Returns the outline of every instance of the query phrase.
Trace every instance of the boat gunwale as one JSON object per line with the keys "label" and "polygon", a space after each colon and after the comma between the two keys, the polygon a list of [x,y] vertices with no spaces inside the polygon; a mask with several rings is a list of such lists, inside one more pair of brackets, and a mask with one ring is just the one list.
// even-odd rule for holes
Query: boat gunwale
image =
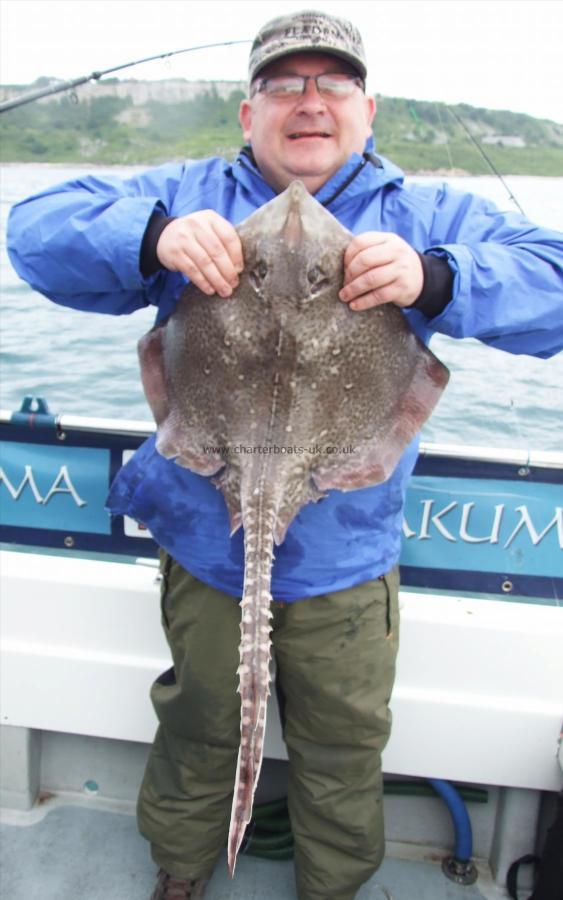
{"label": "boat gunwale", "polygon": [[[527,467],[539,467],[553,469],[563,469],[563,452],[555,451],[537,451],[526,449],[429,442],[421,441],[419,451],[420,457],[440,457],[480,462],[494,462]],[[101,417],[90,417],[64,414],[53,416],[53,427],[59,431],[87,433],[98,433],[147,438],[156,432],[156,425],[148,420],[126,419],[117,419]],[[6,409],[0,409],[0,425],[14,424],[14,415],[22,415]]]}

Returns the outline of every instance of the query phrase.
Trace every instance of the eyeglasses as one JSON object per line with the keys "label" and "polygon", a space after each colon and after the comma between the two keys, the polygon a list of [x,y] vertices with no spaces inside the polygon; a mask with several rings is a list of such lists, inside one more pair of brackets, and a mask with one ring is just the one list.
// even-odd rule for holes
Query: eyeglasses
{"label": "eyeglasses", "polygon": [[314,80],[318,91],[322,96],[335,99],[350,97],[357,85],[364,91],[364,81],[358,76],[341,73],[326,73],[317,75],[284,75],[261,79],[256,82],[251,93],[264,93],[269,97],[276,99],[293,99],[304,94],[306,89],[306,85],[309,80]]}

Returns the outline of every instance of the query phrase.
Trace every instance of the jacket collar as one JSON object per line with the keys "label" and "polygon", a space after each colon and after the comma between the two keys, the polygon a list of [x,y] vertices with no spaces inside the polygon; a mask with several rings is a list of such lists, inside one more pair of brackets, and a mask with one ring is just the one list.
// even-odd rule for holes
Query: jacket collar
{"label": "jacket collar", "polygon": [[[404,174],[397,166],[380,155],[376,155],[373,138],[367,138],[364,155],[354,153],[347,161],[319,190],[314,196],[321,203],[333,212],[344,202],[348,202],[352,197],[364,194],[370,194],[387,184],[394,183],[398,185],[404,181]],[[260,206],[272,199],[276,194],[272,187],[266,182],[256,164],[250,145],[246,145],[240,152],[232,168],[235,179],[251,193]]]}

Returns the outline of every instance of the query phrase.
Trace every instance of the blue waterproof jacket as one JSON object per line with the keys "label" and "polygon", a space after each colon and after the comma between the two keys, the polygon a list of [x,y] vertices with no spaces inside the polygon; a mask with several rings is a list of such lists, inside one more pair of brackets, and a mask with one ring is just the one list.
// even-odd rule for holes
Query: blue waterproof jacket
{"label": "blue waterproof jacket", "polygon": [[[457,337],[474,337],[505,351],[548,357],[563,347],[563,235],[534,225],[517,213],[502,213],[489,201],[439,185],[404,185],[402,171],[386,160],[368,155],[355,155],[314,195],[350,232],[385,231],[397,233],[420,252],[444,255],[455,274],[452,301],[431,321],[416,309],[405,312],[414,330],[426,342],[434,331]],[[140,248],[149,219],[156,210],[173,217],[211,208],[236,225],[275,195],[246,154],[241,154],[232,165],[219,158],[161,166],[123,181],[110,177],[87,176],[49,189],[15,206],[11,213],[8,242],[11,261],[22,278],[55,302],[82,310],[124,315],[148,304],[157,306],[159,320],[170,312],[186,284],[181,274],[161,271],[144,280],[139,267]],[[283,544],[275,552],[271,592],[276,599],[288,601],[349,587],[386,572],[399,560],[404,492],[418,454],[416,441],[406,451],[392,476],[384,484],[348,493],[332,491],[324,501],[304,507],[292,523]],[[209,481],[160,457],[151,437],[114,480],[108,503],[111,512],[129,515],[148,526],[158,543],[198,578],[234,596],[241,596],[243,577],[243,542],[240,530],[231,540],[224,498]]]}

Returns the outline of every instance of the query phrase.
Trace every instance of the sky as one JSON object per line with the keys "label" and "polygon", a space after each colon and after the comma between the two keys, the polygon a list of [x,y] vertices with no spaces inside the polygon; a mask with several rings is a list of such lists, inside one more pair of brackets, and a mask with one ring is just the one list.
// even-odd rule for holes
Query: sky
{"label": "sky", "polygon": [[[563,0],[351,0],[345,3],[328,0],[109,0],[0,0],[0,84],[28,84],[45,75],[68,79],[158,53],[214,42],[252,39],[261,24],[282,12],[311,8],[346,17],[359,27],[364,39],[369,67],[368,89],[386,95],[505,109],[563,122]],[[155,80],[168,78],[245,80],[249,44],[183,54],[167,62],[143,64],[117,74],[121,77]]]}

